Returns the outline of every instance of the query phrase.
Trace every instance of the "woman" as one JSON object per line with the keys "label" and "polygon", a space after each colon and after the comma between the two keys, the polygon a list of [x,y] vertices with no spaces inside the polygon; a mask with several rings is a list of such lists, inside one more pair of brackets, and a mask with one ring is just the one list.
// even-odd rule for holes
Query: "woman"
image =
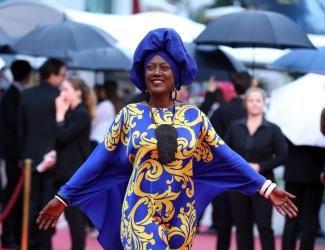
{"label": "woman", "polygon": [[[286,155],[286,145],[284,137],[281,132],[280,128],[274,124],[264,119],[263,112],[265,105],[265,100],[266,96],[264,90],[254,87],[250,87],[246,92],[244,98],[244,105],[247,111],[247,118],[233,122],[229,128],[226,135],[225,140],[230,147],[244,158],[248,162],[250,167],[260,173],[267,179],[274,181],[273,167],[274,168],[284,163]],[[256,222],[259,232],[263,250],[274,250],[274,240],[273,231],[271,226],[272,218],[272,204],[257,194],[251,197],[245,196],[239,193],[233,192],[230,196],[234,221],[236,227],[237,247],[240,250],[254,250],[253,229],[253,224]]]}
{"label": "woman", "polygon": [[190,249],[196,229],[196,219],[214,196],[226,190],[236,190],[252,195],[258,190],[271,192],[270,201],[278,208],[281,213],[296,217],[296,208],[290,200],[293,196],[279,189],[265,185],[265,178],[249,167],[247,163],[227,146],[216,134],[205,115],[192,105],[182,105],[175,101],[175,93],[181,86],[190,84],[197,73],[197,67],[193,59],[188,55],[178,34],[172,29],[161,28],[149,32],[136,48],[131,74],[131,80],[141,91],[147,91],[147,101],[128,105],[120,111],[106,135],[103,143],[99,145],[84,164],[70,180],[60,189],[58,193],[41,212],[37,221],[40,229],[45,229],[56,224],[58,218],[68,204],[79,204],[99,230],[98,240],[105,249]]}
{"label": "woman", "polygon": [[114,120],[115,115],[120,109],[119,102],[117,94],[117,83],[113,81],[107,81],[102,85],[96,86],[96,90],[98,103],[96,110],[96,116],[92,122],[91,134],[90,135],[91,140],[97,144],[102,142],[107,129]]}
{"label": "woman", "polygon": [[[90,152],[90,142],[89,138],[90,132],[91,120],[95,115],[95,106],[94,95],[91,90],[81,78],[73,77],[63,81],[60,94],[56,99],[56,105],[57,137],[56,147],[57,155],[57,183],[59,187],[69,180],[69,179],[81,165],[85,160]],[[83,250],[85,247],[85,218],[83,214],[77,206],[70,206],[65,211],[65,215],[70,227],[72,242],[72,250]]]}

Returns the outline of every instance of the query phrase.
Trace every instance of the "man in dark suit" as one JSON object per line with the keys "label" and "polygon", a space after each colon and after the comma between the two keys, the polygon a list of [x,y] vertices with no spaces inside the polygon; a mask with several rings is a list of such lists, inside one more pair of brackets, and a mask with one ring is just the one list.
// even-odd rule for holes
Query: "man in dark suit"
{"label": "man in dark suit", "polygon": [[320,176],[323,166],[325,163],[325,148],[310,146],[296,146],[288,140],[288,156],[285,165],[285,189],[296,196],[295,203],[299,210],[299,214],[297,218],[292,219],[286,218],[285,226],[283,235],[282,248],[284,250],[292,250],[296,249],[296,244],[299,232],[300,236],[300,249],[306,250],[310,250],[314,249],[315,240],[318,226],[319,212],[323,196],[324,187],[321,183]]}
{"label": "man in dark suit", "polygon": [[30,212],[29,249],[46,250],[51,250],[51,237],[54,231],[40,231],[35,222],[39,212],[50,199],[54,196],[56,191],[54,186],[55,176],[55,168],[42,173],[37,172],[35,168],[43,159],[43,156],[48,152],[54,149],[56,137],[55,99],[59,94],[59,87],[66,74],[66,67],[62,61],[55,59],[48,59],[39,70],[41,80],[38,86],[25,90],[22,94],[22,129],[24,137],[23,153],[24,159],[29,158],[33,161],[33,166],[30,203]]}
{"label": "man in dark suit", "polygon": [[[19,116],[19,109],[21,96],[21,92],[25,86],[30,82],[31,73],[32,69],[30,64],[26,61],[22,60],[15,60],[11,66],[11,70],[13,77],[13,81],[8,89],[2,97],[0,105],[1,143],[1,154],[5,162],[7,182],[6,186],[3,192],[2,199],[3,205],[6,206],[14,191],[16,185],[21,174],[21,169],[19,165],[21,158],[21,137],[19,134],[18,124]],[[3,222],[3,231],[1,237],[2,247],[7,248],[17,248],[20,244],[20,233],[22,208],[20,199],[19,197],[13,208]]]}
{"label": "man in dark suit", "polygon": [[[242,96],[245,92],[252,84],[252,78],[248,73],[244,72],[235,73],[232,81],[237,94],[237,97],[228,102],[221,104],[219,108],[214,112],[210,119],[212,125],[222,139],[225,135],[227,130],[232,122],[236,120],[245,118],[247,115],[246,111],[243,105],[243,101]],[[213,223],[212,227],[213,227],[218,231],[218,235],[217,250],[228,250],[230,245],[231,229],[232,223],[230,202],[229,198],[229,194],[223,193],[215,198],[212,204],[213,206],[213,212],[212,219]]]}

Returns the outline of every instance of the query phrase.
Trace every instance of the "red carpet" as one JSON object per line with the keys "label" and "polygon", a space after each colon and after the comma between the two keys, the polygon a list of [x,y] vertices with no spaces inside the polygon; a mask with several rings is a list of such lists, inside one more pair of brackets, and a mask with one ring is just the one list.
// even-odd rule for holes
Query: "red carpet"
{"label": "red carpet", "polygon": [[[54,250],[67,250],[71,249],[70,245],[70,241],[69,232],[67,228],[57,230],[57,232],[53,238]],[[196,236],[192,250],[215,250],[216,238],[215,236],[205,235],[200,234]],[[87,245],[86,250],[102,250],[96,239],[96,237],[92,237],[88,236],[87,239]],[[276,237],[276,250],[280,250],[281,241],[281,237]],[[235,250],[236,248],[235,239],[235,235],[233,235],[231,245],[231,250]],[[260,250],[259,240],[257,236],[255,242],[256,246],[255,250]],[[325,246],[315,246],[315,250],[325,250]]]}

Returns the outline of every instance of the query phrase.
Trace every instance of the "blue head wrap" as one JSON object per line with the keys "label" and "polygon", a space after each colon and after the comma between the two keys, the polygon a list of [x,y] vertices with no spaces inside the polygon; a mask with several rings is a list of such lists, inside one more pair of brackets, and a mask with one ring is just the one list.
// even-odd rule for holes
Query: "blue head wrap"
{"label": "blue head wrap", "polygon": [[140,90],[145,91],[147,87],[146,86],[144,76],[145,68],[148,63],[155,55],[159,55],[167,61],[173,71],[175,88],[179,90],[181,85],[190,85],[198,71],[196,63],[193,58],[189,56],[178,33],[174,30],[169,28],[160,28],[151,31],[145,36],[139,44],[134,54],[133,63],[131,70],[130,79]]}

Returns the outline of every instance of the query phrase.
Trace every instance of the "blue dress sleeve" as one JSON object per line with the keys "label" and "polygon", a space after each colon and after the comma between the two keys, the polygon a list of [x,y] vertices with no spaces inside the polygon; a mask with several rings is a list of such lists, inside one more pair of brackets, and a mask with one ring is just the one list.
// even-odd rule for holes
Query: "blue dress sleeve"
{"label": "blue dress sleeve", "polygon": [[207,117],[202,112],[202,122],[196,150],[194,154],[193,171],[196,199],[196,208],[199,215],[215,196],[223,192],[230,191],[237,191],[248,195],[252,195],[262,186],[265,181],[265,178],[250,167],[248,163],[239,155],[230,148],[225,143],[217,134]]}
{"label": "blue dress sleeve", "polygon": [[127,140],[126,113],[123,108],[120,113],[117,114],[106,135],[103,143],[99,144],[82,166],[78,170],[64,186],[60,187],[59,194],[69,201],[73,205],[79,205],[95,225],[99,232],[98,240],[103,247],[116,250],[123,249],[121,244],[119,231],[123,199],[128,181],[132,171],[132,166],[129,162],[127,154]]}

